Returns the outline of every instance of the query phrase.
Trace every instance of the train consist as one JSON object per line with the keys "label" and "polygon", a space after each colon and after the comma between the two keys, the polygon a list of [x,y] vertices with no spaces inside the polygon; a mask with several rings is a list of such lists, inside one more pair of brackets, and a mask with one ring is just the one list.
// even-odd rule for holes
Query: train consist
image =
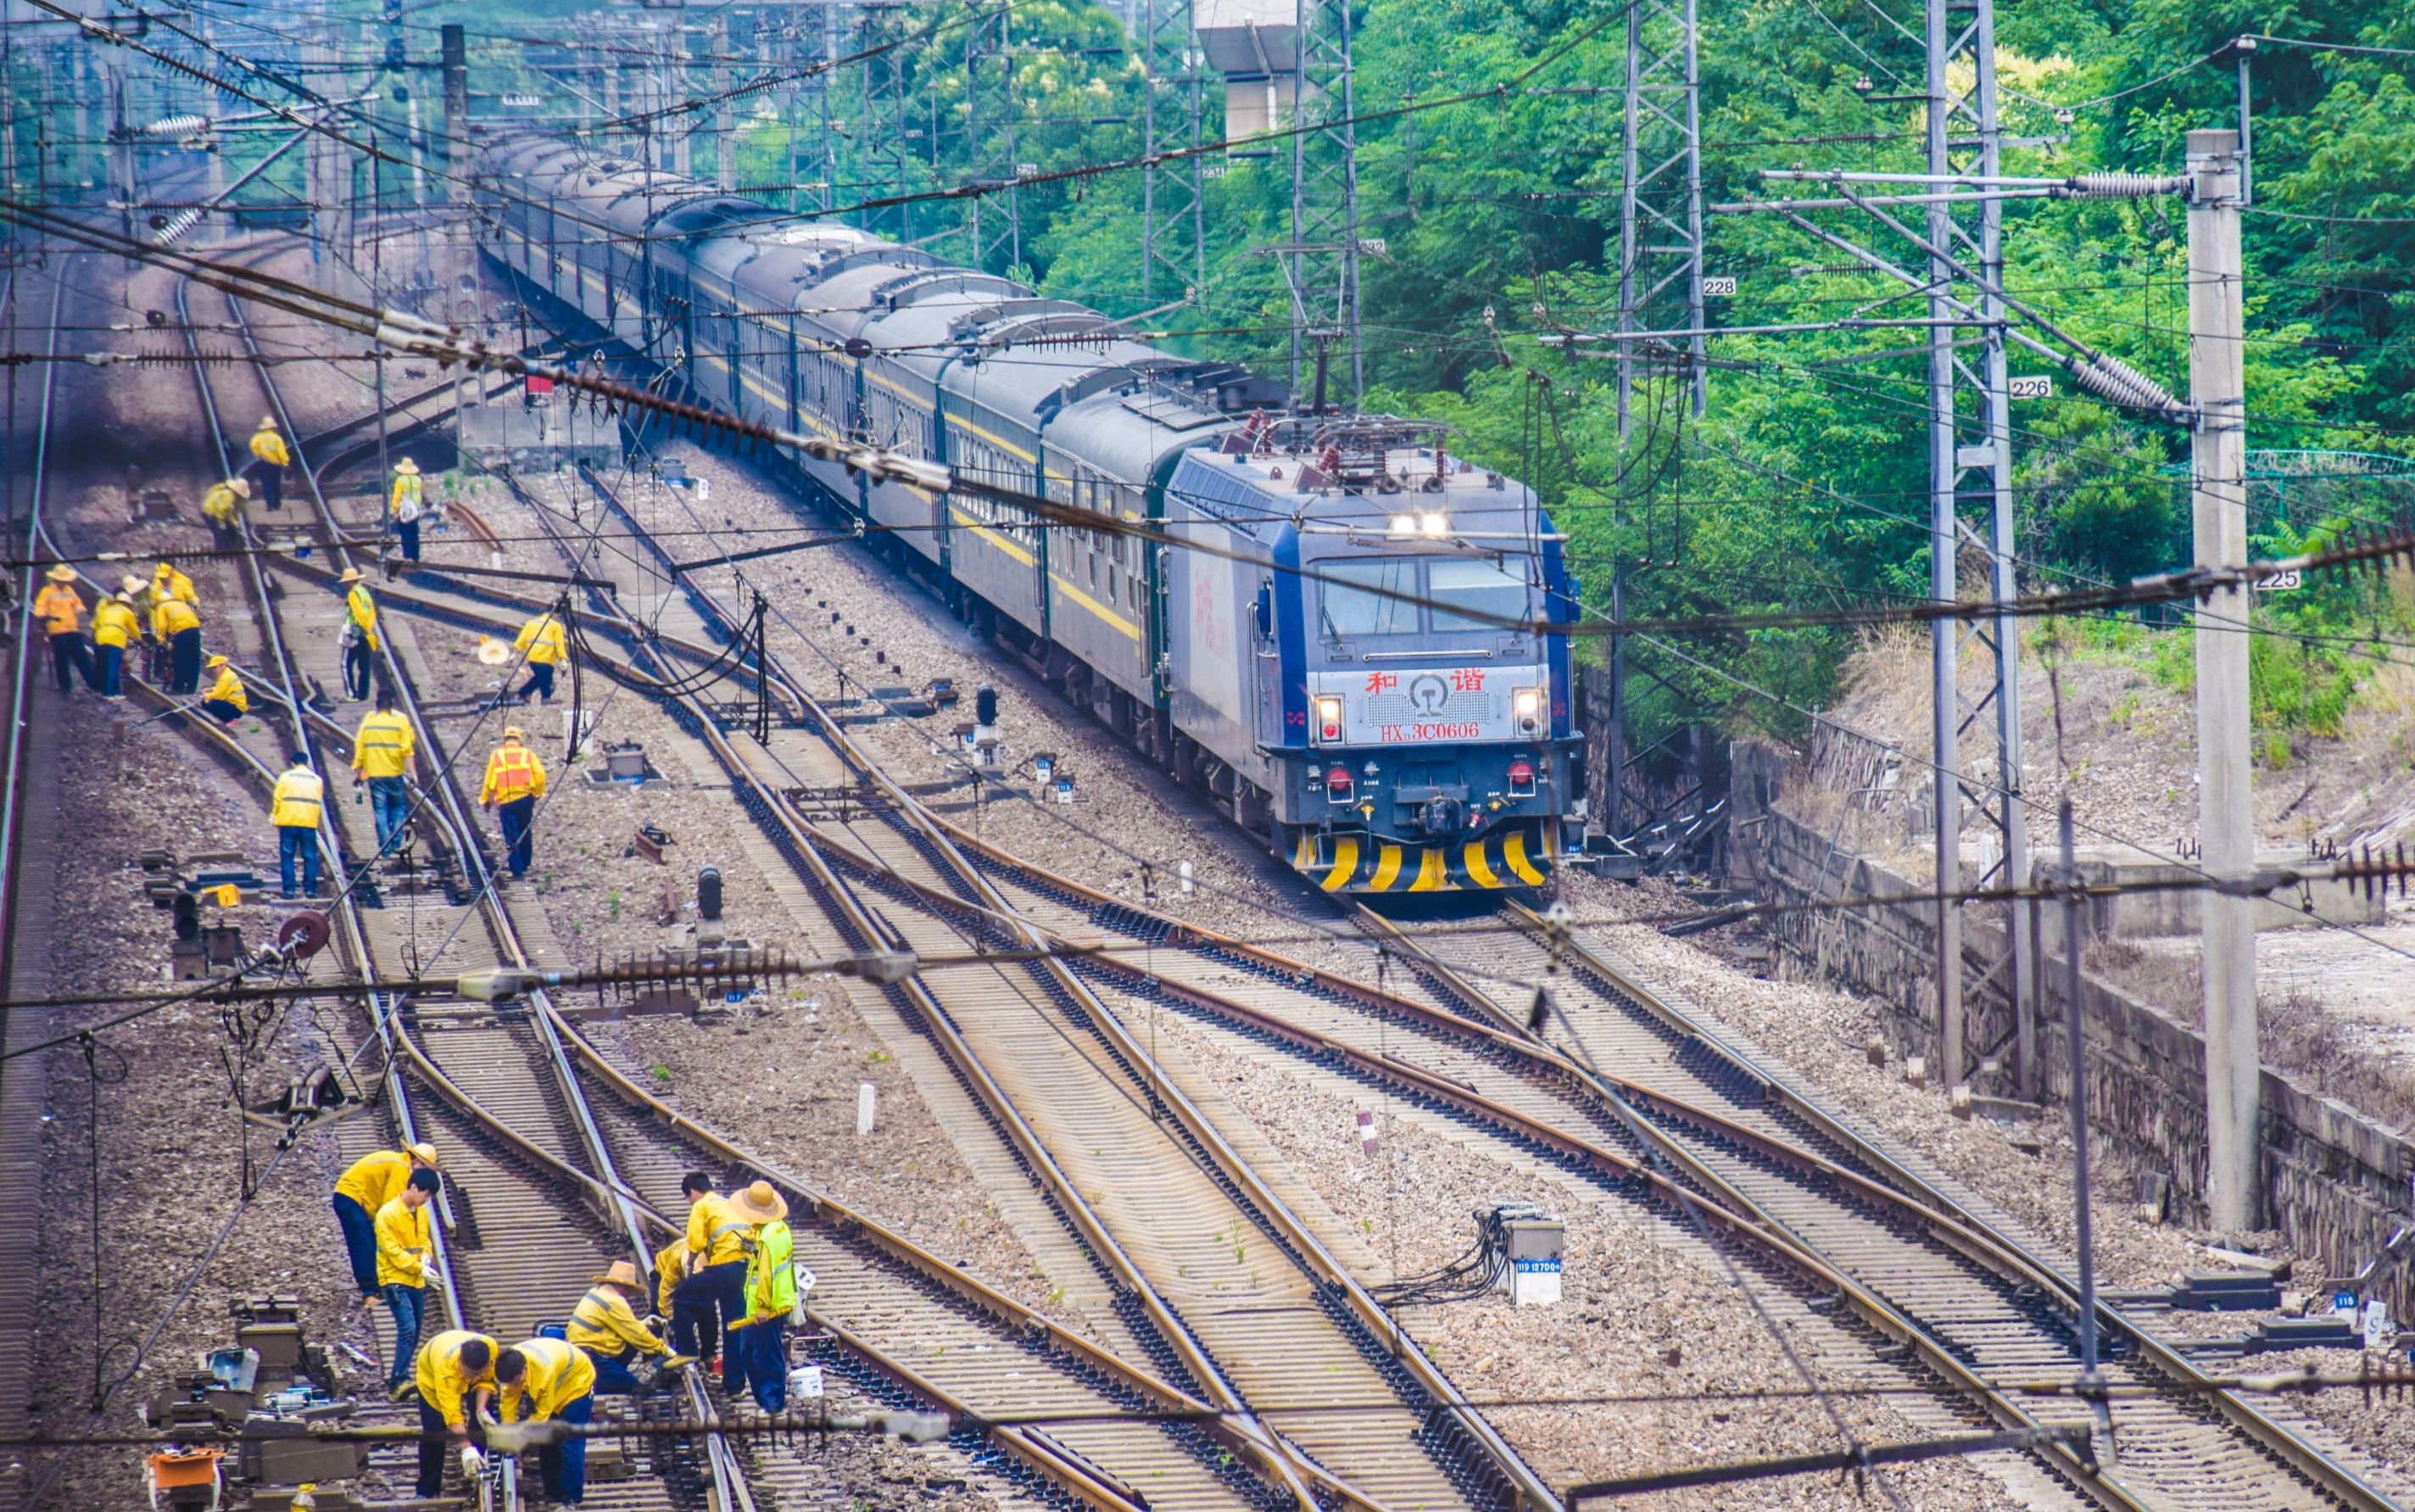
{"label": "train consist", "polygon": [[1570,720],[1568,643],[1529,626],[1572,619],[1576,593],[1551,523],[1529,489],[1448,455],[1438,427],[1292,412],[1283,388],[1234,366],[1196,361],[1126,337],[1101,313],[832,222],[800,222],[757,202],[541,136],[492,145],[484,172],[513,193],[484,195],[483,248],[536,302],[574,313],[639,355],[678,371],[699,401],[798,432],[847,437],[939,460],[971,476],[1127,523],[1120,531],[1044,526],[1012,503],[862,479],[829,463],[786,460],[840,508],[880,531],[869,537],[1177,779],[1197,787],[1328,891],[1402,893],[1539,886],[1581,807],[1582,760]]}

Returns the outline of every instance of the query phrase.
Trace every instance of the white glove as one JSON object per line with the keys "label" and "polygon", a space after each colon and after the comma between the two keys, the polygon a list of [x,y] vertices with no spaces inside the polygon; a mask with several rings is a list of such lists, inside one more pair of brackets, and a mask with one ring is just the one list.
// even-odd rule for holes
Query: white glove
{"label": "white glove", "polygon": [[474,1481],[483,1475],[485,1465],[484,1456],[476,1445],[466,1445],[461,1450],[461,1460],[464,1475]]}

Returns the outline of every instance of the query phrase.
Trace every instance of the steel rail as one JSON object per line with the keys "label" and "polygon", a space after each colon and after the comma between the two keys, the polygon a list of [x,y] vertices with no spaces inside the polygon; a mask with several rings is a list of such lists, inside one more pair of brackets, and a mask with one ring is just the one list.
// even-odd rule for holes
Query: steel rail
{"label": "steel rail", "polygon": [[[1976,1236],[1993,1259],[2033,1280],[2055,1296],[2061,1312],[2076,1319],[2079,1313],[2078,1282],[1903,1165],[1815,1100],[1767,1070],[1730,1040],[1603,957],[1590,943],[1570,933],[1565,949],[1581,966],[1671,1029],[1694,1040],[1752,1083],[1759,1094],[1881,1173],[1907,1195],[1904,1210],[1926,1215],[1958,1236]],[[2130,1342],[2145,1362],[2198,1396],[2209,1397],[2232,1425],[2357,1512],[2398,1512],[2398,1505],[2348,1468],[2298,1437],[2236,1392],[2213,1390],[2211,1377],[2184,1355],[2100,1298],[2095,1309],[2099,1326]],[[1513,900],[1507,909],[1531,931],[1545,928],[1543,917]]]}
{"label": "steel rail", "polygon": [[[1141,1306],[1192,1376],[1209,1388],[1228,1414],[1231,1445],[1303,1507],[1316,1505],[1304,1481],[1314,1478],[1358,1506],[1375,1505],[1279,1445],[1280,1441],[1243,1408],[1218,1369],[1109,1232],[1073,1183],[1067,1178],[925,984],[910,977],[897,987],[910,998],[952,1063],[1004,1130],[1010,1143],[1041,1177],[1085,1243]],[[787,846],[788,857],[818,889],[843,929],[852,933],[861,948],[895,949],[897,937],[829,867],[805,825],[794,815],[785,796],[760,781],[692,693],[674,699],[734,781],[747,785]],[[622,632],[646,655],[661,658],[645,626],[638,624],[613,600],[608,600]],[[620,507],[607,487],[590,475],[600,496]],[[815,707],[790,684],[789,691],[807,713]],[[529,502],[549,533],[553,528],[542,508]],[[526,498],[516,478],[508,484]]]}
{"label": "steel rail", "polygon": [[[1463,1433],[1515,1495],[1531,1506],[1554,1507],[1557,1499],[1480,1415],[1459,1404],[1462,1399],[1407,1334],[1225,1142],[1220,1130],[1170,1083],[1128,1027],[1060,961],[1049,957],[1031,965],[1085,1009],[1118,1055],[1137,1071],[1148,1094],[1164,1104],[1209,1159],[1263,1212],[1271,1235],[1293,1247],[1312,1271],[1334,1290],[1363,1328],[1387,1347],[1426,1397],[1429,1408],[1443,1413]],[[836,754],[866,781],[888,795],[900,820],[949,867],[996,925],[1035,949],[1046,949],[1043,936],[991,887],[910,792],[894,781],[773,657],[771,672],[807,711],[808,719]],[[706,615],[732,632],[738,620],[690,573],[677,578]],[[591,472],[592,484],[667,568],[678,563]]]}

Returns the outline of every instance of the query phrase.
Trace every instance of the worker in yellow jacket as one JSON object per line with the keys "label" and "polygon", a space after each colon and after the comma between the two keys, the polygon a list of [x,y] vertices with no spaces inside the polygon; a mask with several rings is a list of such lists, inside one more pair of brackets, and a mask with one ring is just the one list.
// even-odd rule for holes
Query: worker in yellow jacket
{"label": "worker in yellow jacket", "polygon": [[[494,1376],[500,1390],[500,1417],[504,1424],[552,1420],[582,1426],[592,1421],[596,1378],[595,1368],[584,1351],[562,1340],[539,1336],[505,1349],[497,1357]],[[576,1507],[583,1502],[585,1475],[585,1439],[574,1436],[542,1445],[539,1451],[540,1475],[547,1498],[559,1505]]]}
{"label": "worker in yellow jacket", "polygon": [[654,1254],[653,1270],[656,1288],[655,1312],[668,1320],[674,1314],[674,1293],[679,1284],[685,1280],[689,1272],[689,1253],[683,1234]]}
{"label": "worker in yellow jacket", "polygon": [[217,673],[214,682],[202,700],[202,708],[223,725],[230,725],[248,711],[248,691],[241,678],[224,654],[210,656],[204,667]]}
{"label": "worker in yellow jacket", "polygon": [[192,580],[170,561],[162,561],[156,564],[151,589],[155,602],[172,597],[198,607],[198,595]]}
{"label": "worker in yellow jacket", "polygon": [[441,1179],[433,1169],[412,1169],[403,1190],[379,1209],[374,1220],[379,1290],[391,1310],[396,1329],[396,1342],[387,1384],[389,1400],[399,1401],[405,1396],[422,1324],[426,1290],[434,1265],[434,1251],[428,1205],[441,1191]]}
{"label": "worker in yellow jacket", "polygon": [[390,516],[406,560],[416,563],[420,559],[420,527],[426,512],[424,484],[418,466],[412,458],[404,456],[395,462],[389,495]]}
{"label": "worker in yellow jacket", "polygon": [[201,507],[205,517],[212,525],[231,531],[236,526],[241,502],[249,499],[252,486],[244,478],[239,476],[225,480],[211,487],[203,495]]}
{"label": "worker in yellow jacket", "polygon": [[356,1286],[365,1301],[378,1295],[374,1217],[386,1204],[400,1195],[415,1170],[438,1168],[440,1152],[431,1144],[417,1143],[398,1150],[381,1150],[363,1157],[349,1166],[334,1186],[333,1207],[342,1231]]}
{"label": "worker in yellow jacket", "polygon": [[73,586],[79,575],[62,562],[48,571],[45,585],[36,596],[32,612],[41,622],[49,639],[56,685],[62,694],[71,693],[75,677],[82,676],[88,683],[91,679],[91,663],[82,628],[83,603]]}
{"label": "worker in yellow jacket", "polygon": [[496,810],[512,877],[523,877],[532,857],[532,826],[534,806],[547,791],[547,772],[534,752],[526,747],[524,730],[514,725],[504,729],[502,744],[490,755],[480,794],[481,806]]}
{"label": "worker in yellow jacket", "polygon": [[103,697],[114,699],[122,696],[122,679],[126,655],[129,646],[140,641],[143,629],[129,594],[123,591],[98,600],[94,606],[92,635],[94,652],[92,686]]}
{"label": "worker in yellow jacket", "polygon": [[553,696],[557,667],[566,664],[568,656],[563,623],[552,611],[544,612],[526,621],[516,636],[515,648],[525,654],[530,679],[513,696],[523,705],[532,694],[548,703]]}
{"label": "worker in yellow jacket", "polygon": [[377,630],[377,610],[374,599],[358,568],[346,568],[339,580],[345,591],[346,616],[339,637],[343,651],[343,670],[347,699],[357,702],[368,698],[370,690],[372,659],[380,645]]}
{"label": "worker in yellow jacket", "polygon": [[410,808],[407,780],[415,749],[415,731],[409,718],[397,711],[394,695],[382,687],[375,697],[375,711],[363,718],[354,735],[352,764],[356,786],[366,782],[373,808],[381,855],[385,854],[406,831]]}
{"label": "worker in yellow jacket", "polygon": [[168,692],[186,696],[198,693],[202,660],[201,624],[196,608],[188,599],[161,592],[161,581],[154,579],[151,633],[169,651]]}
{"label": "worker in yellow jacket", "polygon": [[419,1500],[433,1500],[442,1494],[444,1454],[448,1445],[462,1446],[465,1469],[473,1471],[484,1463],[477,1450],[468,1443],[472,1420],[491,1418],[489,1404],[495,1393],[496,1343],[490,1337],[462,1329],[439,1333],[419,1347],[413,1371],[422,1436],[419,1446],[415,1495]]}
{"label": "worker in yellow jacket", "polygon": [[744,1287],[751,1222],[734,1211],[728,1199],[714,1192],[710,1176],[693,1172],[682,1178],[682,1192],[690,1203],[686,1240],[686,1278],[673,1289],[670,1319],[674,1344],[680,1353],[712,1362],[733,1340],[722,1339],[727,1327],[745,1315]]}
{"label": "worker in yellow jacket", "polygon": [[278,835],[282,897],[288,900],[295,898],[295,868],[297,857],[302,864],[305,889],[312,897],[318,894],[320,868],[318,831],[323,805],[323,781],[311,770],[307,753],[296,753],[289,769],[280,775],[273,791],[271,821]]}
{"label": "worker in yellow jacket", "polygon": [[248,447],[254,460],[244,469],[244,473],[261,492],[264,507],[270,510],[281,510],[283,472],[292,462],[286,442],[278,431],[273,416],[264,416],[250,439]]}
{"label": "worker in yellow jacket", "polygon": [[683,1362],[664,1340],[636,1315],[631,1298],[644,1296],[646,1288],[634,1264],[625,1259],[614,1262],[604,1274],[593,1277],[592,1287],[571,1312],[564,1337],[588,1354],[595,1370],[595,1390],[600,1394],[631,1394],[641,1385],[629,1367],[640,1357],[660,1357],[667,1370]]}

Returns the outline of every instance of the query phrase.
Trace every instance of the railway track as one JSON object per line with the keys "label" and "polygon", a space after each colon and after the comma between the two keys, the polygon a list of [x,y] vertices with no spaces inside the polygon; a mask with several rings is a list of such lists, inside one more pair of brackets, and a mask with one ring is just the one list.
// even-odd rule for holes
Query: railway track
{"label": "railway track", "polygon": [[[1912,1350],[1942,1380],[2006,1426],[2041,1426],[2019,1385],[2077,1376],[2076,1287],[2054,1263],[1768,1072],[1746,1052],[1582,940],[1564,940],[1541,914],[1514,907],[1515,950],[1486,955],[1480,979],[1443,949],[1412,940],[1375,915],[1366,921],[1388,952],[1411,965],[1460,1016],[1201,933],[1022,864],[952,829],[943,838],[953,856],[979,855],[992,874],[1028,878],[985,901],[1068,940],[1067,928],[1114,927],[1134,939],[1182,944],[1208,969],[1189,973],[1153,954],[1146,973],[1093,956],[1085,974],[1147,995],[1179,998],[1194,1010],[1318,1056],[1345,1058],[1357,1073],[1495,1125],[1519,1143],[1624,1176],[1666,1172],[1731,1226],[1846,1298],[1872,1329]],[[2094,1464],[2058,1447],[2040,1451],[2053,1471],[2104,1505],[2133,1509],[2398,1505],[2360,1471],[2249,1400],[2209,1390],[2202,1371],[2147,1330],[2106,1307],[2099,1319],[2114,1352],[2108,1381],[2148,1391],[2115,1406],[2109,1460]],[[878,825],[821,826],[872,876],[903,883],[927,906],[964,891],[944,871],[878,843]],[[1571,1043],[1555,1050],[1524,1030],[1529,981],[1553,979]],[[1266,980],[1245,1001],[1199,983],[1238,959]],[[1432,1042],[1410,1066],[1373,1029],[1377,1022],[1413,1024]],[[861,761],[796,776],[874,781]],[[893,794],[889,829],[912,806]],[[910,847],[927,863],[934,843]]]}
{"label": "railway track", "polygon": [[[970,1430],[962,1447],[1086,1505],[1133,1512],[1147,1506],[1249,1507],[1268,1499],[1231,1451],[1252,1449],[1222,1426],[1114,1421],[1115,1414],[1151,1409],[1204,1415],[1207,1403],[979,1282],[957,1267],[656,1102],[537,994],[521,1011],[434,997],[385,1002],[371,994],[372,1029],[393,1046],[385,1088],[408,1138],[434,1135],[446,1148],[454,1237],[442,1253],[457,1323],[513,1338],[567,1311],[600,1265],[634,1250],[644,1264],[646,1227],[672,1232],[679,1175],[708,1159],[750,1168],[788,1190],[800,1254],[819,1278],[813,1315],[838,1364],[878,1393],[900,1392],[961,1415],[1058,1413],[1084,1421]],[[439,786],[425,796],[415,822],[444,861],[364,908],[366,888],[342,900],[347,951],[369,976],[449,975],[490,965],[562,966],[530,898],[496,884],[460,794]],[[708,1432],[696,1441],[649,1440],[645,1476],[593,1489],[590,1504],[620,1508],[805,1506],[826,1490],[817,1466],[786,1446]],[[288,696],[313,748],[341,743],[342,728],[310,705],[338,676],[330,635],[285,648],[278,628],[290,608],[258,580],[262,622]],[[388,618],[384,668],[439,762],[456,731],[413,697],[406,635]],[[262,786],[282,764],[265,729],[248,741],[198,719],[188,727]],[[357,806],[330,804],[335,853],[348,863],[375,850]],[[298,451],[319,545],[340,563],[341,527]],[[718,1403],[689,1380],[691,1418],[703,1422]]]}

